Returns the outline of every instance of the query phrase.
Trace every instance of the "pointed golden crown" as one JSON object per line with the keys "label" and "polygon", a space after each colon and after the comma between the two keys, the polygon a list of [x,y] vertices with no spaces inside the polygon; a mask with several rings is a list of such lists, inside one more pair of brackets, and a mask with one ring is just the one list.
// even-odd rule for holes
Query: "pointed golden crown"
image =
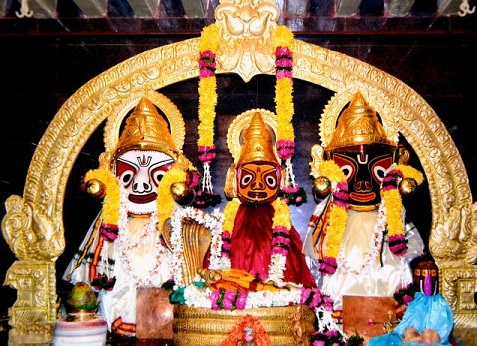
{"label": "pointed golden crown", "polygon": [[248,128],[244,130],[243,144],[241,150],[239,158],[237,162],[237,166],[239,165],[256,161],[265,161],[278,163],[278,161],[275,153],[271,135],[264,122],[259,111],[253,114],[253,115]]}
{"label": "pointed golden crown", "polygon": [[117,143],[115,154],[116,157],[128,150],[151,150],[163,152],[176,158],[179,152],[177,150],[169,130],[168,124],[165,120],[159,113],[153,103],[145,97],[143,97],[133,111],[126,121],[124,129]]}
{"label": "pointed golden crown", "polygon": [[358,91],[353,96],[348,107],[343,112],[339,117],[336,128],[332,135],[331,141],[325,149],[327,151],[354,146],[366,144],[380,144],[398,147],[397,144],[389,140],[383,127],[377,115],[375,110],[371,108],[360,92]]}

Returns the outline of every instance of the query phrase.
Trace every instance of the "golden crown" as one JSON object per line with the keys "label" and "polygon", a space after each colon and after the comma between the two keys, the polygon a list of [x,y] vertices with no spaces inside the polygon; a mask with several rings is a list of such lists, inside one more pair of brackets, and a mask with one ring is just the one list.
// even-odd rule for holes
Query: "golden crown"
{"label": "golden crown", "polygon": [[179,153],[169,130],[169,126],[165,119],[161,116],[152,102],[143,96],[127,120],[124,129],[118,141],[115,152],[115,158],[124,152],[130,150],[151,150],[163,152],[175,158]]}
{"label": "golden crown", "polygon": [[255,112],[252,116],[249,127],[244,130],[243,143],[239,157],[236,166],[246,163],[257,161],[264,161],[276,163],[279,163],[276,156],[274,144],[273,144],[271,135],[265,124],[260,112]]}
{"label": "golden crown", "polygon": [[324,150],[328,151],[365,144],[380,144],[397,147],[397,145],[388,139],[385,131],[377,115],[375,110],[371,108],[359,91],[353,95],[349,105],[338,118],[337,125],[332,135],[331,140]]}

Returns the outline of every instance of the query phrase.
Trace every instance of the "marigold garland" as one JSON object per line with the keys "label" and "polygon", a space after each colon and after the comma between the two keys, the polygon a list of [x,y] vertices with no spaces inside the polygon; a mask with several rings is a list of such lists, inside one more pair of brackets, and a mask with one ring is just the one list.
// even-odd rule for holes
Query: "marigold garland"
{"label": "marigold garland", "polygon": [[294,34],[285,26],[278,26],[273,34],[272,43],[275,54],[275,73],[276,77],[275,94],[275,99],[277,119],[277,138],[275,146],[280,159],[284,160],[286,165],[286,170],[285,183],[283,189],[287,189],[287,203],[292,204],[300,204],[302,200],[303,192],[296,183],[291,160],[295,152],[295,138],[292,120],[294,114],[293,93],[293,54]]}
{"label": "marigold garland", "polygon": [[217,104],[216,79],[215,72],[216,64],[215,59],[220,37],[217,24],[211,24],[203,29],[201,35],[199,42],[199,49],[200,53],[199,66],[200,71],[199,78],[199,106],[198,115],[199,119],[198,134],[198,144],[200,152],[206,148],[214,147],[214,123],[216,114],[215,109]]}
{"label": "marigold garland", "polygon": [[[338,264],[336,259],[339,255],[342,237],[345,229],[348,217],[347,211],[349,206],[347,201],[349,197],[346,177],[339,166],[332,160],[322,162],[318,168],[318,173],[323,176],[329,179],[332,185],[332,206],[329,217],[329,223],[325,237],[325,248],[324,255],[320,263],[320,270],[326,274],[334,274]],[[399,182],[405,178],[412,178],[420,185],[424,179],[422,173],[412,167],[405,165],[394,165],[386,174],[383,180],[383,184],[381,189],[382,197],[381,205],[386,219],[386,227],[390,249],[396,255],[401,256],[405,254],[407,250],[404,231],[403,216],[403,208],[401,196],[398,189]]]}
{"label": "marigold garland", "polygon": [[216,91],[217,87],[215,71],[216,67],[216,52],[218,48],[220,39],[218,28],[217,24],[212,24],[202,29],[199,45],[200,56],[199,61],[199,85],[198,89],[199,95],[199,104],[198,115],[199,119],[198,132],[198,158],[204,166],[204,171],[202,183],[202,190],[197,195],[197,205],[204,206],[208,204],[216,205],[220,201],[220,197],[213,192],[212,178],[210,172],[210,163],[215,160],[216,154],[214,140],[214,125],[216,113],[215,110],[217,103],[218,96]]}
{"label": "marigold garland", "polygon": [[166,173],[159,184],[158,189],[158,195],[156,201],[158,213],[158,224],[160,229],[161,229],[165,221],[173,214],[175,206],[171,191],[171,187],[173,183],[184,182],[186,181],[186,172],[180,169],[174,164],[170,170]]}
{"label": "marigold garland", "polygon": [[387,226],[388,241],[391,251],[398,256],[403,256],[407,251],[407,247],[405,239],[404,225],[402,216],[403,212],[402,198],[398,188],[399,182],[405,178],[410,178],[415,180],[419,186],[423,181],[424,177],[421,172],[410,166],[404,165],[394,165],[387,173],[383,180],[382,193],[382,203],[384,203]]}
{"label": "marigold garland", "polygon": [[287,204],[280,199],[276,199],[272,204],[274,208],[275,211],[273,219],[273,228],[282,227],[286,229],[290,229],[291,227],[291,219],[289,207],[288,208]]}
{"label": "marigold garland", "polygon": [[318,169],[318,173],[330,180],[332,187],[332,196],[331,203],[333,203],[330,213],[329,220],[329,225],[325,237],[325,241],[326,245],[323,259],[320,264],[320,268],[324,273],[333,274],[337,266],[336,257],[337,259],[340,249],[341,241],[346,225],[348,217],[348,188],[346,176],[338,165],[332,160],[322,162]]}
{"label": "marigold garland", "polygon": [[96,169],[94,170],[89,170],[84,177],[84,181],[96,180],[103,184],[105,189],[105,196],[103,201],[103,205],[102,216],[104,224],[117,225],[119,218],[120,192],[118,181],[112,172],[108,170],[102,169]]}
{"label": "marigold garland", "polygon": [[[285,26],[278,26],[273,34],[272,43],[276,58],[275,64],[276,72],[275,98],[277,119],[277,137],[276,146],[279,157],[287,162],[286,170],[287,174],[285,187],[289,187],[288,192],[289,197],[287,201],[291,204],[300,204],[303,200],[304,193],[296,184],[290,160],[294,155],[295,150],[294,133],[292,122],[294,113],[293,94],[293,81],[292,70],[293,62],[292,55],[294,39],[293,33]],[[219,29],[216,24],[212,24],[202,29],[199,45],[200,56],[199,63],[200,72],[199,89],[199,112],[198,143],[199,159],[204,165],[203,189],[213,195],[213,188],[209,168],[210,163],[216,158],[214,139],[215,128],[214,123],[216,115],[215,110],[218,97],[215,71],[216,65],[216,54],[220,41]]]}
{"label": "marigold garland", "polygon": [[223,231],[229,233],[230,237],[231,236],[233,231],[235,219],[238,209],[241,203],[236,199],[234,199],[228,203],[225,207],[224,212],[224,216]]}
{"label": "marigold garland", "polygon": [[394,169],[398,171],[401,171],[404,178],[410,178],[414,179],[417,183],[419,185],[421,185],[424,180],[424,175],[419,171],[413,167],[408,165],[404,165],[400,164],[395,166]]}

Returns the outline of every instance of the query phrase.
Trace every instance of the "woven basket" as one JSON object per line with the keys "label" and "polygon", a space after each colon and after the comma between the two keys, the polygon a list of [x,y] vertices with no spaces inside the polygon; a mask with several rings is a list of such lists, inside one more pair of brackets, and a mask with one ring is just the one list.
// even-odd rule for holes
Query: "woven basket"
{"label": "woven basket", "polygon": [[196,308],[183,305],[176,305],[174,308],[174,319],[173,326],[174,334],[173,338],[174,346],[213,346],[225,339],[230,330],[237,325],[240,318],[248,314],[258,318],[269,336],[273,346],[289,346],[301,344],[301,340],[308,339],[315,330],[316,317],[313,311],[307,306],[300,306],[302,305],[282,307],[260,308],[230,311],[228,310],[220,310],[216,311],[205,308]]}

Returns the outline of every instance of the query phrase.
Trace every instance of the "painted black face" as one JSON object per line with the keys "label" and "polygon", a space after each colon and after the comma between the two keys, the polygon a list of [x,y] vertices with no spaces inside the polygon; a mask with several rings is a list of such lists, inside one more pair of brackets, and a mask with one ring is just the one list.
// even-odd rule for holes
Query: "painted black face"
{"label": "painted black face", "polygon": [[380,186],[387,170],[390,168],[394,161],[394,148],[385,146],[367,145],[362,145],[354,147],[345,148],[332,152],[331,156],[333,160],[342,170],[347,178],[348,188],[350,194],[349,205],[366,206],[378,205],[381,200],[380,193]]}

